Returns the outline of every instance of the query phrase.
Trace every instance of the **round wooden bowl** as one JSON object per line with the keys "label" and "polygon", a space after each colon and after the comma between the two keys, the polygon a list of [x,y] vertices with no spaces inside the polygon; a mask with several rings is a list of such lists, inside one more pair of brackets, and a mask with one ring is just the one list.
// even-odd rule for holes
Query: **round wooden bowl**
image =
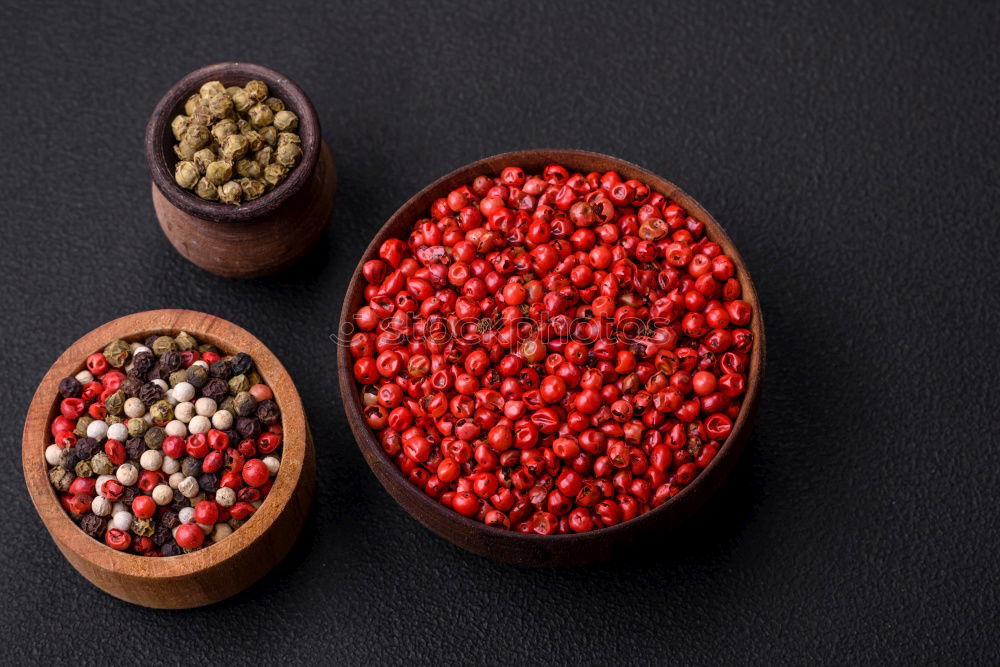
{"label": "round wooden bowl", "polygon": [[522,565],[541,566],[573,566],[605,561],[629,550],[650,537],[662,535],[685,521],[720,487],[744,449],[757,410],[765,358],[764,324],[757,293],[742,257],[717,221],[700,204],[672,183],[636,165],[606,155],[574,150],[530,150],[501,154],[473,162],[435,181],[402,205],[375,235],[357,266],[349,286],[341,314],[341,332],[351,331],[353,313],[362,305],[365,282],[360,270],[364,262],[378,257],[378,248],[387,238],[406,238],[415,220],[427,216],[432,202],[482,174],[495,176],[506,166],[519,166],[529,173],[540,173],[546,164],[557,163],[579,172],[616,170],[626,179],[638,179],[678,203],[706,225],[707,235],[721,246],[736,265],[743,288],[743,299],[752,305],[754,314],[750,327],[755,337],[743,406],[732,433],[711,464],[673,499],[636,519],[611,527],[582,534],[545,536],[504,531],[464,517],[431,498],[407,480],[383,451],[362,417],[359,389],[353,376],[353,362],[346,344],[338,348],[339,383],[346,414],[363,456],[382,484],[399,504],[426,527],[459,546],[478,554]]}
{"label": "round wooden bowl", "polygon": [[[227,62],[208,66],[191,73],[176,83],[157,104],[147,125],[145,136],[145,156],[151,174],[153,203],[160,224],[168,239],[183,256],[201,268],[223,277],[252,278],[275,273],[291,265],[312,247],[330,220],[336,189],[336,172],[332,157],[323,140],[318,117],[308,97],[294,82],[274,70],[250,63]],[[242,85],[253,79],[264,80],[273,96],[279,97],[299,118],[299,132],[303,154],[301,163],[289,172],[288,178],[272,191],[253,201],[232,205],[203,200],[191,191],[180,188],[174,180],[174,170],[178,159],[172,148],[176,142],[170,126],[172,119],[183,110],[185,101],[207,81],[218,80],[225,86]]]}
{"label": "round wooden bowl", "polygon": [[[197,607],[226,599],[256,582],[286,555],[299,534],[311,503],[315,481],[315,455],[303,407],[295,386],[281,363],[258,339],[240,327],[212,315],[184,310],[157,310],[128,315],[101,326],[76,341],[55,362],[40,383],[29,408],[23,432],[22,461],[26,484],[35,508],[60,551],[80,574],[102,590],[116,597],[145,607],[177,609]],[[252,357],[259,373],[272,390],[281,411],[284,431],[282,465],[269,495],[252,517],[223,541],[193,552],[173,557],[145,557],[119,552],[85,534],[68,516],[48,480],[44,450],[51,441],[49,425],[58,411],[58,385],[61,379],[81,371],[85,358],[116,338],[131,340],[157,333],[175,334],[182,330],[231,354],[242,350]]]}

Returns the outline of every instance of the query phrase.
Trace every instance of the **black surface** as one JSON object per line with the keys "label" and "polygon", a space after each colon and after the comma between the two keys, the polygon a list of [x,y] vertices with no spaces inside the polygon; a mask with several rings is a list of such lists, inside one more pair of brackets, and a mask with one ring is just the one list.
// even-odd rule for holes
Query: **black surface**
{"label": "black surface", "polygon": [[[615,3],[450,3],[432,7],[322,1],[305,4],[163,3],[159,13],[137,3],[4,3],[0,11],[0,258],[3,439],[0,605],[6,660],[222,662],[326,659],[352,663],[429,660],[494,663],[996,661],[1000,615],[997,421],[999,233],[998,132],[1000,15],[995,4],[940,3],[937,8],[869,3],[622,5]],[[490,153],[546,146],[592,149],[620,156],[665,175],[699,199],[725,226],[751,266],[768,317],[768,369],[758,425],[747,455],[722,493],[679,535],[634,560],[575,571],[524,570],[471,556],[430,534],[397,508],[369,472],[352,441],[337,395],[332,334],[350,272],[371,234],[408,196],[446,171]],[[109,598],[79,577],[59,555],[31,507],[19,472],[20,427],[35,385],[59,353],[79,336],[115,316],[162,306],[210,311],[251,330],[276,352],[298,383],[316,435],[321,478],[313,518],[288,561],[249,592],[212,608],[184,613],[147,611]],[[230,282],[194,269],[173,251],[155,223],[142,151],[142,130],[159,95],[189,70],[224,59],[247,59],[274,67],[293,77],[314,100],[341,176],[334,224],[307,262],[277,279]]]}

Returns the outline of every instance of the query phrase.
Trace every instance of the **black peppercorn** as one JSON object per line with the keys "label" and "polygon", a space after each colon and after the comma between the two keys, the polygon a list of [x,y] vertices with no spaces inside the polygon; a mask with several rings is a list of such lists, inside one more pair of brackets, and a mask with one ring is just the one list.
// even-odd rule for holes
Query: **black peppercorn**
{"label": "black peppercorn", "polygon": [[174,510],[179,512],[183,508],[191,506],[189,501],[179,490],[173,489],[173,497],[169,507]]}
{"label": "black peppercorn", "polygon": [[147,450],[146,443],[142,437],[134,437],[127,440],[125,444],[125,448],[128,459],[134,461],[138,461],[143,453]]}
{"label": "black peppercorn", "polygon": [[132,502],[137,496],[141,495],[141,490],[135,486],[126,486],[122,493],[121,500],[125,505],[130,506]]}
{"label": "black peppercorn", "polygon": [[254,502],[260,500],[261,496],[259,489],[247,486],[249,487],[244,487],[238,491],[237,496],[240,501],[249,502]]}
{"label": "black peppercorn", "polygon": [[218,378],[211,378],[202,389],[202,395],[212,399],[218,404],[222,403],[228,394],[228,385],[225,380]]}
{"label": "black peppercorn", "polygon": [[161,549],[161,553],[165,556],[171,556],[180,555],[184,552],[177,544],[175,541],[171,540],[171,541],[164,544]]}
{"label": "black peppercorn", "polygon": [[196,477],[201,474],[202,470],[201,463],[198,459],[190,456],[182,458],[180,465],[180,472],[186,477]]}
{"label": "black peppercorn", "polygon": [[180,520],[177,512],[167,509],[163,513],[160,519],[160,524],[170,530],[180,525]]}
{"label": "black peppercorn", "polygon": [[60,395],[64,398],[77,398],[81,396],[82,390],[82,384],[74,377],[67,377],[60,381],[58,389]]}
{"label": "black peppercorn", "polygon": [[90,460],[100,448],[99,444],[95,439],[85,437],[77,440],[75,448],[77,457],[81,460]]}
{"label": "black peppercorn", "polygon": [[209,378],[208,371],[205,367],[199,364],[190,366],[187,370],[187,382],[197,389],[204,387]]}
{"label": "black peppercorn", "polygon": [[89,512],[81,519],[80,526],[85,533],[93,538],[99,539],[104,535],[107,524],[106,520],[90,512]]}
{"label": "black peppercorn", "polygon": [[157,361],[157,362],[150,371],[147,378],[151,381],[157,379],[168,381],[171,373],[162,363],[161,361]]}
{"label": "black peppercorn", "polygon": [[231,428],[224,431],[230,443],[237,443],[241,440],[241,436],[235,428]]}
{"label": "black peppercorn", "polygon": [[260,402],[257,407],[256,414],[258,419],[265,424],[272,424],[278,421],[280,417],[280,411],[275,401],[269,399]]}
{"label": "black peppercorn", "polygon": [[144,346],[152,349],[154,343],[160,336],[157,334],[152,334],[146,338],[143,342]]}
{"label": "black peppercorn", "polygon": [[233,376],[234,375],[248,374],[253,367],[253,362],[251,357],[247,353],[239,352],[230,359],[230,364]]}
{"label": "black peppercorn", "polygon": [[227,381],[233,376],[231,365],[227,360],[220,360],[211,365],[209,369],[210,376],[214,378],[220,378]]}
{"label": "black peppercorn", "polygon": [[238,417],[236,421],[236,428],[242,438],[247,438],[256,439],[260,434],[262,430],[262,425],[256,418],[250,417]]}
{"label": "black peppercorn", "polygon": [[138,396],[145,406],[148,407],[160,400],[164,399],[164,392],[162,388],[156,384],[149,382],[142,386],[138,394]]}
{"label": "black peppercorn", "polygon": [[68,447],[60,452],[58,465],[68,470],[74,470],[76,463],[80,460],[76,452],[76,447]]}
{"label": "black peppercorn", "polygon": [[153,543],[160,548],[172,538],[172,533],[171,529],[164,525],[162,521],[156,525],[152,538]]}
{"label": "black peppercorn", "polygon": [[134,375],[130,374],[121,382],[120,389],[127,397],[136,397],[141,388],[144,383],[142,379]]}
{"label": "black peppercorn", "polygon": [[216,473],[204,473],[198,477],[199,487],[206,493],[213,493],[218,490],[219,484],[219,475]]}
{"label": "black peppercorn", "polygon": [[171,349],[164,352],[160,360],[160,365],[167,370],[169,374],[179,369],[182,363],[181,355],[178,351]]}
{"label": "black peppercorn", "polygon": [[132,371],[140,378],[145,378],[155,363],[155,356],[149,351],[141,351],[133,356],[133,362]]}

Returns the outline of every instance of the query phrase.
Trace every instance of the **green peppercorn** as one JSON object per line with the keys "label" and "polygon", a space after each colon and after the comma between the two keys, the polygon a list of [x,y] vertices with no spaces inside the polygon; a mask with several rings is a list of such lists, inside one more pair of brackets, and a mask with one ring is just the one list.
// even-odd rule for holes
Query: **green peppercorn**
{"label": "green peppercorn", "polygon": [[[199,170],[196,162],[188,160],[180,160],[175,167],[175,181],[178,186],[185,189],[191,189],[197,184],[199,177]],[[194,157],[198,157],[196,152]]]}
{"label": "green peppercorn", "polygon": [[109,364],[116,368],[121,368],[125,363],[131,353],[131,347],[126,341],[118,339],[109,343],[105,348],[103,352]]}
{"label": "green peppercorn", "polygon": [[77,424],[73,431],[73,434],[80,438],[86,437],[87,427],[95,420],[87,415],[83,415],[77,420]]}
{"label": "green peppercorn", "polygon": [[254,154],[254,158],[261,166],[263,170],[267,165],[272,163],[274,155],[274,149],[270,146],[265,146]]}
{"label": "green peppercorn", "polygon": [[275,154],[275,161],[280,164],[286,167],[293,167],[302,156],[302,151],[298,144],[291,143],[287,143],[279,146]]}
{"label": "green peppercorn", "polygon": [[248,381],[251,386],[264,383],[263,382],[262,378],[256,370],[251,370],[247,375]]}
{"label": "green peppercorn", "polygon": [[183,138],[185,132],[190,122],[189,116],[180,114],[175,116],[171,123],[171,129],[176,140],[179,141]]}
{"label": "green peppercorn", "polygon": [[67,492],[75,476],[72,472],[60,466],[55,466],[49,472],[49,478],[52,485],[58,492]]}
{"label": "green peppercorn", "polygon": [[183,351],[189,350],[194,348],[197,346],[197,342],[195,338],[185,331],[181,331],[175,338],[175,342],[178,350]]}
{"label": "green peppercorn", "polygon": [[249,129],[242,132],[243,136],[247,138],[248,142],[249,151],[256,151],[261,149],[265,145],[262,136],[254,129]]}
{"label": "green peppercorn", "polygon": [[153,535],[155,529],[152,519],[148,518],[143,519],[135,518],[132,523],[131,531],[139,536],[145,537],[149,537]]}
{"label": "green peppercorn", "polygon": [[198,477],[202,472],[202,466],[199,460],[190,456],[185,456],[180,463],[180,472],[187,477]]}
{"label": "green peppercorn", "polygon": [[119,389],[105,399],[105,407],[109,414],[117,416],[121,414],[123,409],[126,398],[125,393],[120,389]]}
{"label": "green peppercorn", "polygon": [[217,187],[211,183],[205,178],[203,177],[198,182],[195,187],[195,193],[203,199],[213,201],[218,199],[218,194]]}
{"label": "green peppercorn", "polygon": [[265,143],[271,146],[276,144],[278,132],[276,128],[272,125],[258,129],[258,131]]}
{"label": "green peppercorn", "polygon": [[220,148],[219,154],[222,159],[233,162],[245,156],[249,148],[249,141],[243,134],[233,134],[226,137]]}
{"label": "green peppercorn", "polygon": [[150,406],[149,411],[153,421],[159,423],[170,422],[174,417],[173,408],[170,403],[165,400],[160,400]]}
{"label": "green peppercorn", "polygon": [[279,98],[271,96],[264,101],[267,106],[276,114],[286,108],[284,102]]}
{"label": "green peppercorn", "polygon": [[248,98],[256,102],[260,102],[268,97],[268,87],[263,81],[257,80],[250,80],[244,87],[244,89],[247,94]]}
{"label": "green peppercorn", "polygon": [[251,386],[245,374],[240,374],[234,376],[229,379],[228,384],[230,393],[235,396],[243,392],[247,392]]}
{"label": "green peppercorn", "polygon": [[199,92],[200,97],[204,100],[207,100],[220,93],[225,94],[225,88],[218,80],[214,80],[205,83],[200,87]]}
{"label": "green peppercorn", "polygon": [[189,146],[186,142],[182,141],[174,145],[175,154],[183,161],[192,161],[197,149]]}
{"label": "green peppercorn", "polygon": [[[197,169],[197,175],[194,179],[194,182],[187,189],[193,188],[196,184],[199,177],[205,174],[208,164],[218,159],[214,151],[210,148],[204,148],[195,152],[193,158],[193,162]],[[178,169],[180,164],[179,162]]]}
{"label": "green peppercorn", "polygon": [[210,142],[212,137],[209,128],[205,125],[192,122],[185,132],[184,137],[181,143],[191,147],[196,150],[205,146]]}
{"label": "green peppercorn", "polygon": [[173,387],[182,382],[186,382],[186,369],[180,369],[171,373],[168,380],[169,385]]}
{"label": "green peppercorn", "polygon": [[222,119],[229,115],[233,110],[233,104],[231,98],[223,91],[209,98],[207,105],[210,112],[215,118]]}
{"label": "green peppercorn", "polygon": [[235,416],[236,413],[234,401],[234,397],[230,395],[223,400],[221,404],[219,404],[217,409],[220,411],[226,411]]}
{"label": "green peppercorn", "polygon": [[224,203],[231,204],[239,204],[242,196],[242,189],[238,183],[230,180],[219,186],[219,200]]}
{"label": "green peppercorn", "polygon": [[117,415],[108,414],[104,420],[109,426],[114,424],[123,423],[123,419]]}
{"label": "green peppercorn", "polygon": [[139,417],[137,418],[130,418],[126,423],[129,435],[132,437],[139,437],[144,435],[149,429],[149,425],[144,418]]}
{"label": "green peppercorn", "polygon": [[243,178],[238,182],[242,192],[243,200],[250,201],[258,198],[266,192],[266,184],[259,180],[248,178]]}
{"label": "green peppercorn", "polygon": [[162,356],[167,350],[177,350],[177,345],[175,341],[172,337],[163,335],[156,338],[151,347],[153,353],[158,357]]}
{"label": "green peppercorn", "polygon": [[191,124],[209,127],[213,121],[213,116],[206,103],[203,100],[202,103],[198,104],[191,115]]}
{"label": "green peppercorn", "polygon": [[[224,160],[219,160],[209,164],[206,170],[205,177],[210,183],[219,186],[231,179],[232,173],[232,163]],[[220,199],[225,200],[220,191]]]}
{"label": "green peppercorn", "polygon": [[263,127],[271,124],[274,119],[274,114],[269,107],[262,103],[258,103],[252,107],[247,111],[247,115],[250,122],[254,127]]}
{"label": "green peppercorn", "polygon": [[244,158],[240,160],[236,163],[236,170],[237,174],[245,178],[260,179],[263,175],[263,168],[257,161]]}
{"label": "green peppercorn", "polygon": [[234,405],[237,415],[244,417],[248,417],[256,411],[257,405],[257,401],[249,392],[244,390],[238,393],[234,399]]}
{"label": "green peppercorn", "polygon": [[94,476],[94,474],[90,460],[83,460],[77,462],[74,468],[74,471],[77,477],[90,478]]}
{"label": "green peppercorn", "polygon": [[147,447],[151,449],[159,449],[166,438],[166,434],[162,427],[156,426],[151,426],[144,434],[143,439]]}
{"label": "green peppercorn", "polygon": [[248,110],[254,103],[244,89],[240,88],[232,92],[231,99],[234,107],[236,111],[242,113]]}
{"label": "green peppercorn", "polygon": [[191,116],[197,106],[203,103],[199,94],[192,95],[186,100],[184,109],[186,115]]}
{"label": "green peppercorn", "polygon": [[264,182],[272,188],[277,186],[284,180],[287,175],[287,168],[280,164],[274,163],[266,166],[264,170]]}
{"label": "green peppercorn", "polygon": [[281,110],[274,113],[273,123],[274,127],[280,132],[292,131],[298,127],[298,118],[293,112],[286,110]]}
{"label": "green peppercorn", "polygon": [[111,462],[106,453],[98,451],[90,460],[91,465],[93,472],[97,475],[104,475],[113,474],[116,469],[115,464]]}
{"label": "green peppercorn", "polygon": [[221,145],[224,142],[225,138],[239,132],[236,122],[230,119],[223,119],[214,125],[211,130],[212,137]]}

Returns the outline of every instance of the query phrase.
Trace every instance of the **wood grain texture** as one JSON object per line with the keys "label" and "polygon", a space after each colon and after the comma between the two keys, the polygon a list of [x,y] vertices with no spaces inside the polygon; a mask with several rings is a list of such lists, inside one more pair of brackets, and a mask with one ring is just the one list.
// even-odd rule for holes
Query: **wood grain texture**
{"label": "wood grain texture", "polygon": [[648,538],[676,528],[698,510],[725,480],[743,451],[757,411],[765,362],[765,332],[759,299],[745,262],[719,223],[698,202],[670,182],[636,165],[602,154],[573,150],[526,150],[497,155],[468,164],[433,182],[401,206],[376,234],[360,260],[350,282],[341,313],[341,332],[349,331],[353,314],[362,304],[365,281],[360,271],[364,262],[377,257],[379,246],[388,238],[405,238],[416,220],[426,216],[433,201],[481,174],[496,176],[506,166],[519,166],[529,173],[539,173],[546,164],[559,163],[576,172],[617,170],[625,179],[636,178],[681,205],[695,218],[705,223],[708,236],[734,261],[743,289],[743,299],[752,305],[754,313],[750,328],[755,337],[743,406],[730,436],[711,464],[690,484],[670,501],[634,520],[589,533],[550,536],[528,535],[494,528],[462,516],[434,500],[410,483],[383,451],[362,417],[359,393],[352,371],[353,364],[346,344],[338,348],[339,383],[345,410],[359,447],[373,472],[393,498],[418,521],[439,535],[461,547],[481,555],[523,565],[536,566],[575,566],[604,561],[629,551]]}
{"label": "wood grain texture", "polygon": [[[156,106],[147,125],[144,142],[145,156],[152,180],[154,208],[164,232],[177,250],[191,262],[217,275],[236,278],[252,278],[271,274],[286,268],[310,249],[330,220],[336,191],[336,171],[332,157],[323,140],[318,117],[311,102],[302,89],[282,74],[259,65],[227,62],[208,66],[191,73],[173,85]],[[264,80],[273,95],[282,99],[299,117],[299,132],[303,154],[300,164],[290,171],[287,179],[272,191],[257,199],[237,206],[207,201],[176,185],[173,171],[178,160],[172,148],[176,142],[170,126],[171,121],[183,108],[185,100],[207,81],[218,80],[225,85],[242,85],[253,79]]]}
{"label": "wood grain texture", "polygon": [[[280,362],[259,340],[240,327],[212,315],[184,310],[157,310],[128,315],[96,328],[69,347],[52,366],[37,388],[25,421],[22,443],[22,462],[25,481],[35,508],[60,551],[80,574],[109,594],[141,606],[175,609],[197,607],[223,600],[247,588],[274,567],[289,551],[300,531],[312,500],[315,482],[315,454],[303,406],[293,382]],[[281,467],[268,498],[245,524],[217,544],[180,556],[153,558],[118,552],[85,534],[66,514],[48,480],[44,449],[51,441],[49,426],[58,409],[58,381],[82,370],[85,358],[118,337],[130,340],[159,332],[175,334],[182,330],[231,354],[242,350],[251,356],[264,382],[270,386],[281,411],[284,434]]]}

